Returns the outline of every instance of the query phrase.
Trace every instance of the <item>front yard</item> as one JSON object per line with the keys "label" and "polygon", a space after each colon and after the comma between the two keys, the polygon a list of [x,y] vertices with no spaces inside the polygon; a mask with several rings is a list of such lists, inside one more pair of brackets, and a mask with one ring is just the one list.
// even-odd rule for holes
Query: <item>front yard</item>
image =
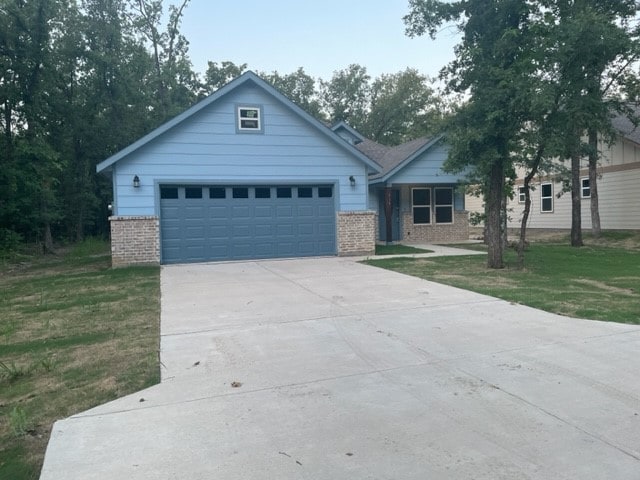
{"label": "front yard", "polygon": [[601,240],[586,239],[587,246],[580,248],[571,248],[564,239],[562,243],[539,242],[532,243],[526,255],[526,268],[522,271],[515,269],[516,258],[514,250],[509,250],[506,255],[507,268],[500,270],[489,270],[485,268],[486,258],[482,256],[442,257],[423,259],[400,258],[371,260],[366,263],[395,271],[493,296],[509,301],[572,317],[636,324],[640,324],[640,233],[607,233]]}
{"label": "front yard", "polygon": [[60,419],[159,382],[159,267],[111,269],[107,243],[99,241],[90,241],[56,257],[25,258],[22,263],[11,263],[1,268],[0,287],[0,479],[15,480],[38,479],[53,421]]}

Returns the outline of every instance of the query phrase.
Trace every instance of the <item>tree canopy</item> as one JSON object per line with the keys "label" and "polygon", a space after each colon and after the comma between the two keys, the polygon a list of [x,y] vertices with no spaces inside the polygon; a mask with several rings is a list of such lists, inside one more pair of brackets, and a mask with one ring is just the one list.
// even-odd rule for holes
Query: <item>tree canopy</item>
{"label": "tree canopy", "polygon": [[[609,87],[617,82],[619,92],[629,66],[637,57],[637,27],[631,27],[637,8],[634,1],[553,0],[470,0],[447,2],[431,0],[410,0],[410,12],[405,18],[408,35],[436,35],[441,25],[455,23],[462,34],[462,41],[455,47],[456,57],[441,73],[451,91],[468,95],[468,101],[460,108],[447,126],[448,137],[452,147],[447,165],[450,170],[468,172],[471,182],[478,184],[485,198],[487,237],[489,248],[488,267],[501,268],[504,242],[500,234],[504,229],[506,197],[512,194],[510,186],[516,167],[526,168],[529,180],[545,166],[553,165],[552,158],[571,159],[574,196],[580,193],[576,180],[581,158],[590,151],[583,139],[587,131],[611,134],[610,116],[612,106],[619,109],[624,102]],[[579,210],[577,225],[575,208],[573,231],[579,232]],[[582,240],[572,234],[573,244],[580,245]]]}

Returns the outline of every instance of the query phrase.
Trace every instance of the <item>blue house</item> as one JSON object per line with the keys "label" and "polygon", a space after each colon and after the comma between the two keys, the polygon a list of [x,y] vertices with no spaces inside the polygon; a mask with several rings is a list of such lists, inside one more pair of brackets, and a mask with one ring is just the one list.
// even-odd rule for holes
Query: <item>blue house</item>
{"label": "blue house", "polygon": [[[395,201],[396,239],[427,240],[421,229],[426,226],[439,227],[447,217],[443,210],[446,194],[413,175],[427,174],[436,179],[446,149],[440,140],[418,141],[409,148],[379,146],[365,139],[344,123],[330,129],[304,111],[252,72],[247,72],[189,109],[98,165],[96,170],[111,175],[113,186],[113,214],[110,218],[112,261],[114,266],[139,263],[173,263],[330,255],[373,254],[378,231],[387,231],[386,217],[379,214],[381,202],[390,195]],[[408,211],[421,223],[407,223],[404,218]],[[451,187],[452,209],[455,179],[443,176]],[[451,212],[449,226],[458,218]],[[399,164],[400,152],[408,154]],[[405,204],[410,198],[413,203],[410,209]]]}
{"label": "blue house", "polygon": [[393,147],[382,145],[367,139],[342,121],[332,127],[335,132],[381,166],[380,172],[372,172],[369,177],[369,208],[377,214],[377,228],[376,239],[383,242],[424,243],[468,241],[469,233],[468,213],[465,209],[465,194],[458,186],[464,176],[445,173],[442,168],[449,150],[443,135],[421,138]]}

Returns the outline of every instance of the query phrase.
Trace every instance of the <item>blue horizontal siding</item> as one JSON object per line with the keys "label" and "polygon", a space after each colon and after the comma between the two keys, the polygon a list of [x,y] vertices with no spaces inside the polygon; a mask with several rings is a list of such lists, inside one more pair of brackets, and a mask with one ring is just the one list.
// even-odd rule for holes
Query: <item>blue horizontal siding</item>
{"label": "blue horizontal siding", "polygon": [[390,178],[388,183],[401,184],[413,184],[417,183],[426,184],[455,184],[464,177],[463,175],[449,174],[443,172],[442,167],[447,158],[449,147],[442,143],[440,143],[427,151],[418,158],[414,159],[412,162]]}
{"label": "blue horizontal siding", "polygon": [[[158,184],[175,183],[227,184],[329,183],[336,185],[337,207],[341,211],[367,210],[366,167],[360,160],[320,133],[316,129],[261,89],[251,85],[243,85],[118,162],[114,171],[114,186],[116,197],[116,215],[153,215],[159,213],[156,188]],[[263,133],[236,133],[236,105],[260,105],[263,110]],[[135,174],[140,178],[141,187],[134,189],[131,182]],[[356,186],[351,188],[349,181],[351,174],[356,178]]]}

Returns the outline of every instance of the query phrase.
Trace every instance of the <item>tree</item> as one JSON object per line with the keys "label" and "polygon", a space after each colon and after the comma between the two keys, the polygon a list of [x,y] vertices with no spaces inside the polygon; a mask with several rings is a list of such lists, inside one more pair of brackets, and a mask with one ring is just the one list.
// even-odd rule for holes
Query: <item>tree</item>
{"label": "tree", "polygon": [[393,74],[384,74],[374,80],[370,90],[370,103],[369,112],[361,132],[369,138],[386,145],[396,145],[429,133],[435,133],[442,121],[443,116],[441,100],[436,96],[429,79],[414,69],[408,68],[406,70]]}
{"label": "tree", "polygon": [[282,75],[275,71],[268,73],[261,72],[260,76],[275,87],[288,98],[313,116],[321,120],[325,119],[324,115],[322,111],[316,87],[316,80],[312,77],[305,73],[304,69],[301,67],[294,72]]}
{"label": "tree", "polygon": [[410,12],[405,18],[408,35],[413,36],[428,33],[433,38],[441,24],[456,21],[464,37],[456,49],[456,59],[442,72],[450,91],[470,94],[470,100],[459,109],[448,126],[447,135],[451,148],[446,167],[453,171],[469,171],[471,178],[479,184],[485,198],[489,268],[504,268],[501,217],[501,208],[506,192],[506,179],[514,177],[514,163],[512,155],[520,132],[528,119],[529,103],[532,94],[531,75],[534,66],[528,50],[530,19],[529,3],[524,0],[491,1],[477,0],[446,2],[427,0],[410,0]]}
{"label": "tree", "polygon": [[247,68],[247,64],[245,63],[237,65],[230,61],[222,61],[219,66],[217,62],[208,61],[208,65],[205,74],[204,83],[203,83],[200,96],[207,96],[241,75]]}
{"label": "tree", "polygon": [[370,83],[371,78],[368,74],[365,67],[355,64],[351,64],[345,69],[334,72],[332,78],[328,81],[320,81],[321,100],[322,106],[331,122],[345,121],[357,130],[361,130],[366,123],[370,98]]}
{"label": "tree", "polygon": [[597,188],[598,135],[611,142],[615,136],[611,124],[612,112],[628,111],[619,93],[625,73],[638,56],[638,42],[637,27],[632,27],[631,23],[637,12],[636,2],[632,0],[614,1],[588,0],[541,1],[546,13],[542,19],[547,27],[549,42],[547,49],[549,74],[556,79],[562,90],[562,113],[565,117],[565,127],[561,133],[564,146],[561,157],[569,159],[571,164],[572,225],[571,232],[571,245],[582,246],[580,182],[581,158],[588,157],[590,185],[592,194],[591,204],[592,226],[595,234],[599,236],[600,228]]}
{"label": "tree", "polygon": [[132,12],[131,19],[136,30],[150,45],[154,67],[153,83],[157,98],[156,112],[158,124],[184,110],[195,101],[199,85],[188,56],[188,42],[179,30],[184,11],[190,0],[183,0],[179,5],[169,5],[169,18],[165,30],[161,31],[163,13],[162,0],[129,0]]}

